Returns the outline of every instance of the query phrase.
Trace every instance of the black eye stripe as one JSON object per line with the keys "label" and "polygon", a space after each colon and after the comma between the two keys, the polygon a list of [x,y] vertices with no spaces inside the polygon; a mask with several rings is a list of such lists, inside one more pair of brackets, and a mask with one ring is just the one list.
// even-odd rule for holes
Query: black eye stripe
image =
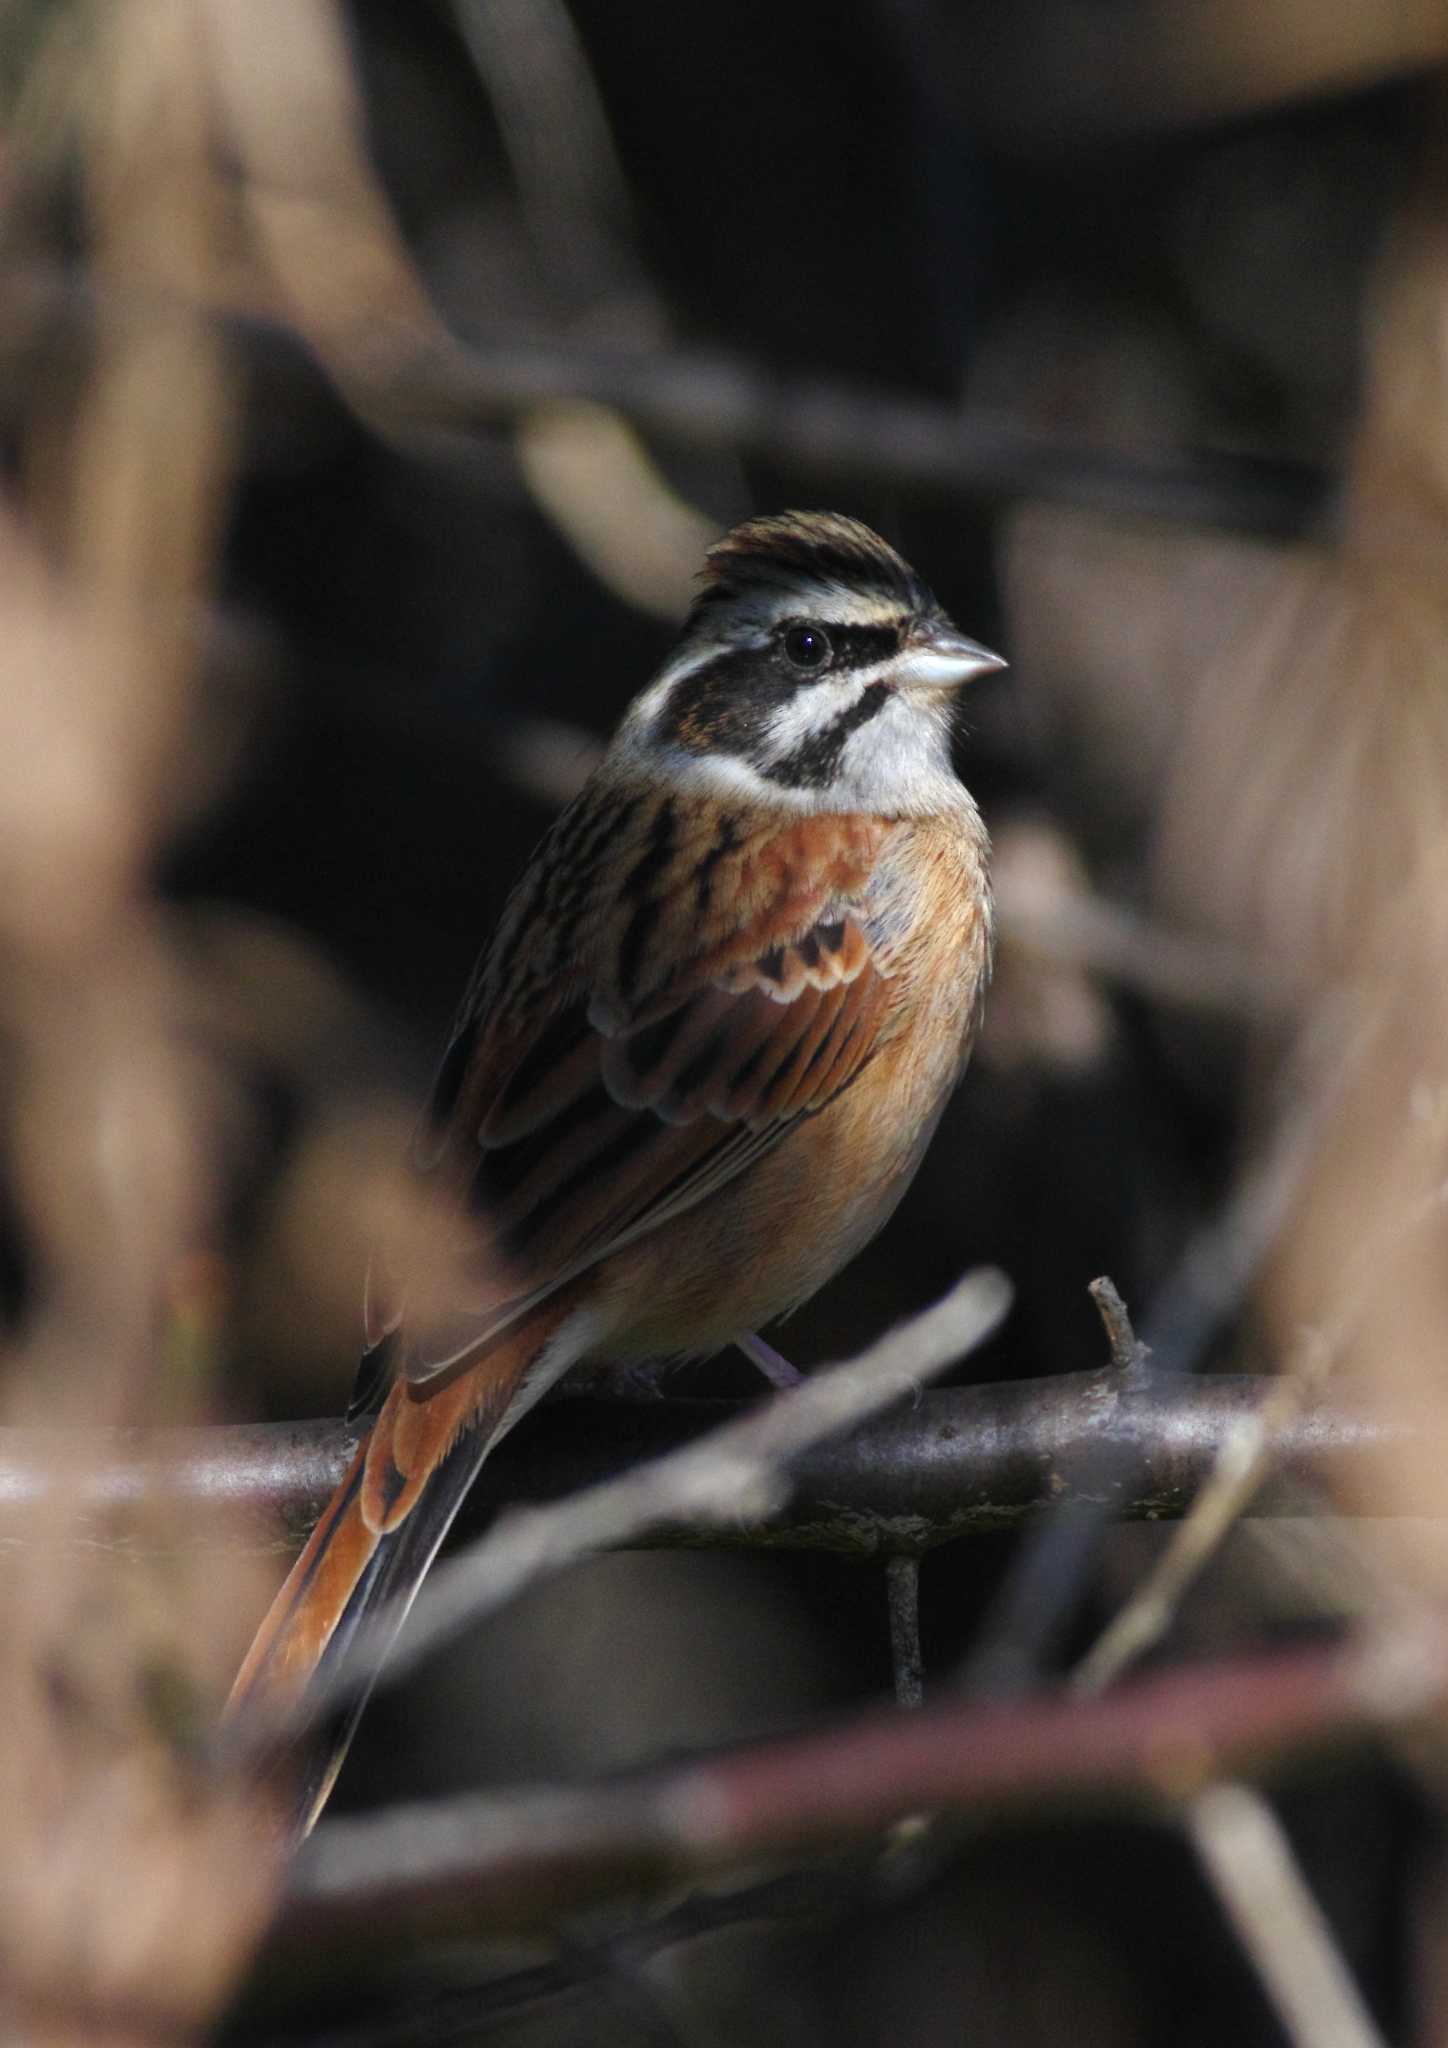
{"label": "black eye stripe", "polygon": [[903,630],[896,624],[839,624],[802,617],[788,622],[785,631],[813,627],[828,637],[832,657],[820,672],[821,677],[834,675],[890,658],[900,651]]}
{"label": "black eye stripe", "polygon": [[782,622],[766,644],[725,649],[680,680],[666,701],[657,730],[657,738],[692,752],[749,752],[780,705],[799,692],[890,658],[901,649],[904,624],[820,624],[831,644],[832,658],[818,672],[797,668],[783,651],[782,632],[813,622],[802,614]]}
{"label": "black eye stripe", "polygon": [[808,688],[807,679],[791,670],[789,682],[783,688],[768,649],[738,648],[720,653],[679,680],[664,705],[657,730],[660,739],[694,753],[746,751],[766,718],[796,682]]}
{"label": "black eye stripe", "polygon": [[832,630],[836,652],[836,665],[848,668],[864,666],[889,658],[899,653],[902,641],[902,628],[893,624],[853,625]]}

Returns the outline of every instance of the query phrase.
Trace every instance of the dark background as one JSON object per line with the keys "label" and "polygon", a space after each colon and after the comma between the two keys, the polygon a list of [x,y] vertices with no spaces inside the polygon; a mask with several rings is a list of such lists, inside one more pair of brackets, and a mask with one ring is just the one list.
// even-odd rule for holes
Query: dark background
{"label": "dark background", "polygon": [[[998,418],[1141,475],[1142,547],[1175,530],[1149,503],[1159,462],[1236,458],[1300,480],[1301,531],[1327,536],[1358,416],[1371,267],[1414,175],[1434,104],[1416,56],[1370,46],[1343,77],[1305,39],[1298,75],[1264,61],[1226,8],[1201,7],[1168,64],[1167,8],[1138,4],[804,6],[779,0],[705,10],[577,1],[568,12],[617,152],[618,181],[599,175],[518,7],[511,89],[488,75],[448,6],[361,1],[345,10],[373,161],[434,301],[463,340],[528,349],[555,341],[650,361],[681,347]],[[364,424],[294,337],[239,334],[245,404],[219,593],[242,677],[230,774],[164,852],[162,886],[177,906],[267,920],[317,959],[329,992],[302,1053],[248,1037],[248,1123],[218,1240],[230,1275],[224,1346],[230,1413],[336,1413],[354,1364],[346,1326],[289,1317],[283,1220],[307,1146],[358,1100],[417,1101],[472,962],[555,799],[518,764],[518,732],[543,719],[602,740],[669,646],[669,625],[632,609],[590,573],[529,490],[504,430],[411,445]],[[1164,1826],[1036,1825],[956,1844],[900,1882],[773,1928],[704,1938],[649,1965],[643,1991],[606,1974],[521,2010],[384,2034],[379,2011],[518,1958],[417,1956],[372,1975],[320,1963],[315,1986],[257,1975],[227,2039],[1182,2044],[1283,2039],[1186,1850]],[[878,1242],[774,1339],[801,1365],[847,1354],[975,1263],[998,1263],[1016,1283],[1015,1311],[968,1372],[984,1380],[1086,1369],[1104,1354],[1085,1283],[1107,1271],[1133,1303],[1149,1303],[1238,1158],[1247,1031],[1183,1017],[1128,980],[1014,959],[1007,915],[1001,1009],[909,1198]],[[613,1557],[572,1574],[371,1710],[338,1794],[339,1811],[417,1792],[598,1771],[778,1727],[889,1689],[881,1574],[833,1558]],[[822,469],[656,438],[649,452],[668,482],[718,530],[751,511],[826,504],[869,520],[902,548],[961,624],[1015,661],[968,701],[959,764],[998,835],[1029,827],[1087,890],[1149,914],[1154,797],[1137,775],[1129,656],[1122,721],[1103,727],[1073,666],[1069,605],[1050,654],[1038,651],[1060,585],[1031,579],[1030,479],[932,490],[839,460]],[[1424,1823],[1390,1772],[1337,1769],[1290,1788],[1285,1810],[1330,1918],[1394,2038],[1410,2039],[1404,1899]],[[969,1644],[1014,1540],[1001,1536],[933,1553],[922,1576],[927,1672],[944,1673]],[[1108,587],[1094,586],[1097,613],[1164,635],[1172,585]],[[1139,1568],[1153,1532],[1122,1536],[1074,1633],[1083,1643]],[[1185,1637],[1301,1626],[1218,1587]],[[726,1358],[685,1375],[684,1392],[753,1392],[744,1363]],[[510,92],[534,113],[535,176],[500,111]],[[57,249],[73,235],[64,180],[35,216]],[[1284,536],[1267,487],[1234,523]]]}

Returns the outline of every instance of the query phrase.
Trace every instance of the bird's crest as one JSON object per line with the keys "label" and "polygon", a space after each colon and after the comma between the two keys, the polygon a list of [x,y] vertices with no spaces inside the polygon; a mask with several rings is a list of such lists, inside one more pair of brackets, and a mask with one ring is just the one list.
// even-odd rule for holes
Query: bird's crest
{"label": "bird's crest", "polygon": [[901,556],[869,527],[857,520],[835,513],[791,511],[744,521],[710,549],[700,576],[701,588],[695,608],[738,598],[748,592],[809,583],[876,594],[909,613],[923,613],[936,608],[932,593]]}

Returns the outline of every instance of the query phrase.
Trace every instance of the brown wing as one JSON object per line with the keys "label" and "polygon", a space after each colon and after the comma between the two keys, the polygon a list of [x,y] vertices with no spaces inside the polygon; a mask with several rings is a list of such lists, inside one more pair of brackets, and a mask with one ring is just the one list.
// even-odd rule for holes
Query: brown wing
{"label": "brown wing", "polygon": [[[885,828],[863,838],[858,821],[811,819],[780,827],[776,817],[750,834],[735,820],[715,820],[728,851],[707,868],[710,849],[684,843],[616,905],[598,906],[590,925],[601,941],[593,958],[557,975],[520,1016],[516,1002],[487,1007],[487,973],[439,1072],[426,1162],[454,1185],[466,1175],[469,1196],[495,1227],[519,1288],[403,1334],[399,1369],[416,1383],[448,1371],[568,1279],[712,1194],[850,1083],[876,1050],[892,1010],[889,976],[867,939],[864,905],[870,868]],[[660,835],[656,813],[644,841],[656,849]],[[713,877],[705,915],[700,871]]]}

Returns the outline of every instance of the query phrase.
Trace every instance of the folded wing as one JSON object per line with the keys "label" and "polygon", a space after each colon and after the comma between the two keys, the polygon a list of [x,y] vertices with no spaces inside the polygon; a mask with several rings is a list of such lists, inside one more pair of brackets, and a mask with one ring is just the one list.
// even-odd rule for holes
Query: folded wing
{"label": "folded wing", "polygon": [[[391,1314],[373,1305],[374,1336],[401,1324],[395,1368],[416,1384],[455,1370],[511,1323],[574,1276],[708,1197],[851,1084],[878,1049],[893,1016],[890,976],[868,940],[863,907],[877,841],[862,840],[859,822],[810,819],[750,837],[730,826],[736,871],[699,917],[699,854],[660,867],[618,918],[601,961],[557,974],[527,1006],[489,1003],[486,970],[440,1068],[419,1161],[488,1216],[515,1284],[494,1298],[469,1300],[454,1313],[413,1324],[399,1294]],[[622,956],[630,965],[627,988],[609,970]],[[640,924],[650,944],[627,947]]]}

